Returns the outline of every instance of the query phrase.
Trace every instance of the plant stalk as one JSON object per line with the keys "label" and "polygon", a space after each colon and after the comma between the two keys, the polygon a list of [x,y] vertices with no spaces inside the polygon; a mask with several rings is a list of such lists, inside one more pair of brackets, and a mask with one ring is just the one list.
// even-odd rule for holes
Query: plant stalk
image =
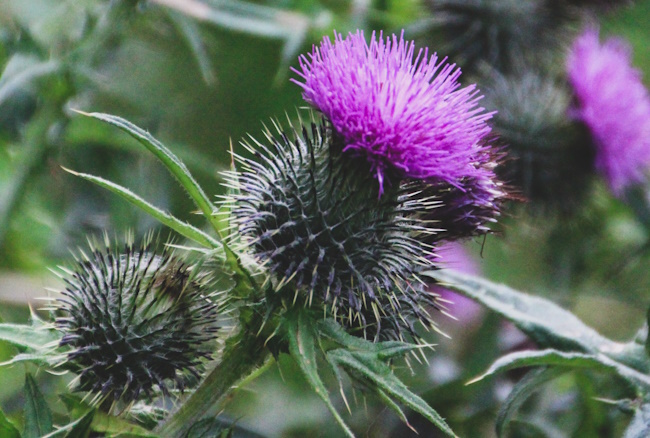
{"label": "plant stalk", "polygon": [[193,425],[220,406],[225,399],[237,385],[256,372],[267,360],[269,353],[264,344],[264,337],[257,336],[258,331],[251,330],[262,322],[260,315],[254,315],[250,325],[227,341],[220,363],[213,369],[196,390],[170,417],[156,428],[154,432],[166,438],[184,438]]}

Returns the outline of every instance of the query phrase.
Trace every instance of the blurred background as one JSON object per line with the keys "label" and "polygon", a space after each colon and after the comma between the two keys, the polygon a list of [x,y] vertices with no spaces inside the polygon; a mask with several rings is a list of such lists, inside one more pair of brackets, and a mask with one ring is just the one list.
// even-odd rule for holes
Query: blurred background
{"label": "blurred background", "polygon": [[[492,236],[440,249],[441,263],[556,301],[603,334],[617,340],[630,340],[644,322],[650,298],[650,224],[633,206],[611,195],[605,183],[591,173],[589,152],[577,146],[562,146],[571,135],[564,128],[571,99],[564,75],[566,53],[576,35],[587,26],[598,24],[602,36],[619,35],[633,47],[633,62],[650,86],[650,0],[630,2],[574,0],[272,0],[264,1],[212,0],[0,0],[0,318],[6,322],[27,322],[30,306],[38,310],[40,297],[59,284],[48,268],[67,262],[71,250],[84,245],[87,236],[105,232],[119,236],[130,230],[139,236],[160,225],[119,198],[63,171],[62,167],[101,176],[125,186],[178,217],[200,225],[190,200],[160,165],[139,144],[109,126],[78,115],[74,110],[114,113],[148,130],[181,157],[214,201],[222,191],[220,172],[230,165],[229,150],[248,134],[258,137],[272,119],[296,118],[296,108],[304,105],[290,69],[325,36],[353,31],[399,33],[462,67],[464,84],[476,83],[486,96],[483,105],[498,112],[494,126],[506,151],[520,164],[507,164],[502,173],[526,201],[508,204]],[[464,386],[504,352],[533,347],[517,330],[466,300],[449,295],[457,321],[440,314],[440,327],[450,338],[432,332],[430,342],[438,344],[426,363],[412,363],[413,373],[404,365],[404,377],[450,424],[461,437],[493,436],[497,410],[521,374],[515,373]],[[631,397],[630,389],[599,378],[596,373],[570,374],[557,379],[528,401],[520,415],[529,422],[512,436],[620,436],[630,416],[602,400]],[[281,356],[279,365],[237,394],[226,415],[250,432],[269,436],[337,436],[340,432],[322,403],[297,376],[290,359]],[[416,436],[399,419],[357,388],[350,420],[358,436]],[[0,368],[0,406],[9,417],[20,423],[25,364]],[[53,398],[69,379],[39,373],[42,389]],[[547,122],[522,138],[511,131],[528,116]],[[436,437],[438,432],[415,414],[408,418],[421,437]],[[12,347],[0,343],[0,362],[16,354]],[[537,152],[525,149],[542,135],[546,142]],[[347,410],[339,397],[339,409]]]}

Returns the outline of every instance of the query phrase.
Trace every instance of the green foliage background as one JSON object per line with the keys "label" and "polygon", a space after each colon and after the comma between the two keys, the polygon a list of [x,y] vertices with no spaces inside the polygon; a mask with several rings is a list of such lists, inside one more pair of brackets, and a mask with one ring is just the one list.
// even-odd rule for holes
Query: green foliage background
{"label": "green foliage background", "polygon": [[[274,0],[254,2],[207,0],[198,7],[191,1],[99,1],[0,0],[0,301],[0,319],[21,322],[28,318],[28,302],[38,309],[34,296],[45,294],[44,286],[56,287],[56,281],[46,268],[65,261],[71,248],[84,244],[86,235],[107,231],[120,236],[128,228],[141,235],[158,224],[111,194],[63,171],[61,167],[98,175],[128,187],[178,217],[197,223],[191,202],[156,161],[130,139],[107,126],[74,114],[73,109],[117,114],[149,130],[184,160],[210,196],[221,194],[219,173],[230,165],[229,150],[249,133],[255,137],[272,118],[294,117],[296,107],[303,106],[298,87],[288,81],[299,56],[335,29],[344,34],[357,28],[392,33],[405,29],[406,36],[434,46],[437,36],[428,33],[431,16],[423,2],[412,0]],[[509,207],[494,236],[467,244],[487,278],[553,299],[608,337],[627,341],[642,323],[650,300],[650,227],[598,184],[578,213],[570,217],[551,214],[533,215],[522,205]],[[415,375],[404,369],[404,376],[450,424],[460,436],[491,436],[498,406],[521,375],[514,373],[465,387],[464,383],[484,371],[500,354],[527,345],[525,338],[491,314],[471,322],[455,322],[440,314],[441,326],[453,339],[431,334],[432,342],[439,344],[428,363],[414,364]],[[336,436],[339,432],[319,398],[309,392],[290,361],[281,357],[279,366],[238,394],[228,415],[250,431],[272,436]],[[543,432],[526,436],[618,436],[631,417],[594,398],[625,398],[627,388],[587,372],[563,375],[535,397],[522,409]],[[634,47],[634,61],[650,86],[650,0],[643,0],[598,16],[604,34],[625,36]],[[352,405],[351,425],[360,436],[408,436],[411,432],[373,400],[360,397]],[[0,406],[12,420],[19,421],[23,403],[24,365],[0,368]],[[64,387],[67,379],[37,373],[40,389],[48,397]],[[408,419],[422,436],[438,436],[432,427],[415,415]],[[0,361],[15,354],[11,347],[0,344]],[[183,5],[180,11],[161,3]]]}

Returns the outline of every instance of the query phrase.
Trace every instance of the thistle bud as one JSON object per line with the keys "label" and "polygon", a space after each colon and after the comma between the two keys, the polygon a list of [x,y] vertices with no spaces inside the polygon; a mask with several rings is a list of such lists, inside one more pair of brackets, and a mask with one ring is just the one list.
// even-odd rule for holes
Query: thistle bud
{"label": "thistle bud", "polygon": [[[283,297],[285,302],[324,306],[329,313],[340,320],[352,321],[360,327],[373,323],[365,318],[380,319],[377,307],[404,301],[420,302],[420,290],[410,284],[417,283],[417,270],[430,266],[431,247],[423,243],[420,235],[435,232],[415,217],[419,212],[431,210],[437,202],[423,195],[410,184],[390,185],[378,199],[378,185],[366,160],[343,153],[343,145],[326,121],[321,120],[298,132],[279,132],[275,137],[267,131],[267,144],[246,145],[257,160],[238,157],[241,173],[230,175],[231,184],[239,186],[239,193],[233,197],[236,231],[232,239],[242,236],[251,253],[270,273],[275,293]],[[399,312],[398,306],[392,306],[391,312]]]}
{"label": "thistle bud", "polygon": [[204,293],[210,279],[194,271],[192,267],[182,261],[168,248],[155,252],[153,243],[148,243],[139,249],[128,243],[121,252],[111,249],[107,241],[103,247],[92,244],[90,254],[80,253],[71,269],[64,269],[61,276],[66,285],[58,306],[59,314],[55,324],[64,333],[60,345],[71,349],[62,367],[78,374],[78,390],[97,394],[95,399],[111,399],[127,404],[143,396],[152,397],[156,388],[167,396],[172,388],[183,389],[190,380],[198,378],[202,360],[209,358],[214,346],[210,344],[216,335],[217,306]]}
{"label": "thistle bud", "polygon": [[567,118],[570,96],[568,90],[552,77],[540,75],[528,70],[519,74],[506,76],[495,74],[485,93],[487,106],[499,109],[498,114],[494,118],[493,128],[511,159],[504,161],[497,169],[502,178],[518,188],[529,202],[533,210],[571,212],[584,196],[592,181],[593,167],[593,152],[586,131]]}
{"label": "thistle bud", "polygon": [[427,3],[432,13],[435,26],[442,31],[446,43],[441,47],[442,51],[460,64],[464,69],[475,70],[483,63],[501,71],[510,71],[521,63],[522,59],[531,54],[537,59],[551,48],[557,45],[557,35],[560,25],[557,8],[550,7],[545,0],[429,0]]}

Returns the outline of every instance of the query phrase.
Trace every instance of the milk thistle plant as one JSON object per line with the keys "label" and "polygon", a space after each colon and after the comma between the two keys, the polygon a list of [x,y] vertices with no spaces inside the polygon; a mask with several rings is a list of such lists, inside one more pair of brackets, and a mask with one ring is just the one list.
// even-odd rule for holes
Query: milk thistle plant
{"label": "milk thistle plant", "polygon": [[[475,85],[461,85],[461,70],[447,59],[417,48],[402,35],[356,32],[325,37],[309,54],[301,56],[293,78],[310,110],[299,110],[296,120],[276,121],[259,136],[252,135],[233,156],[232,168],[222,175],[226,194],[218,199],[208,196],[178,157],[146,131],[121,118],[101,113],[80,113],[128,133],[162,162],[185,190],[205,220],[205,227],[198,228],[165,212],[124,187],[100,177],[68,170],[73,174],[105,188],[144,210],[181,237],[164,245],[147,238],[141,245],[92,241],[89,249],[79,249],[73,263],[58,270],[65,288],[50,300],[51,322],[34,318],[32,326],[0,325],[0,336],[23,349],[8,363],[33,362],[48,369],[74,374],[69,388],[82,396],[65,395],[72,412],[70,422],[55,428],[37,388],[30,392],[40,415],[28,417],[26,428],[36,426],[43,435],[88,436],[91,432],[166,437],[215,436],[232,428],[213,414],[227,408],[231,393],[288,354],[310,387],[324,403],[346,437],[356,435],[330,395],[328,377],[337,380],[349,410],[345,387],[350,381],[368,396],[378,398],[411,428],[405,409],[418,413],[446,436],[457,436],[445,419],[395,373],[400,364],[427,359],[439,330],[437,321],[454,311],[430,286],[435,283],[466,295],[514,323],[538,344],[539,349],[504,355],[476,381],[511,368],[535,367],[508,398],[496,425],[504,437],[519,407],[541,384],[573,368],[589,368],[616,375],[633,387],[638,400],[637,416],[644,415],[650,381],[646,326],[635,341],[623,344],[606,339],[551,302],[473,277],[439,269],[436,261],[438,248],[451,242],[489,234],[512,190],[498,175],[505,152],[492,133],[493,112],[482,108],[482,96]],[[648,429],[640,416],[630,427],[630,434]],[[589,126],[586,113],[574,112]],[[590,103],[577,92],[579,104]],[[595,130],[595,143],[605,142]]]}

